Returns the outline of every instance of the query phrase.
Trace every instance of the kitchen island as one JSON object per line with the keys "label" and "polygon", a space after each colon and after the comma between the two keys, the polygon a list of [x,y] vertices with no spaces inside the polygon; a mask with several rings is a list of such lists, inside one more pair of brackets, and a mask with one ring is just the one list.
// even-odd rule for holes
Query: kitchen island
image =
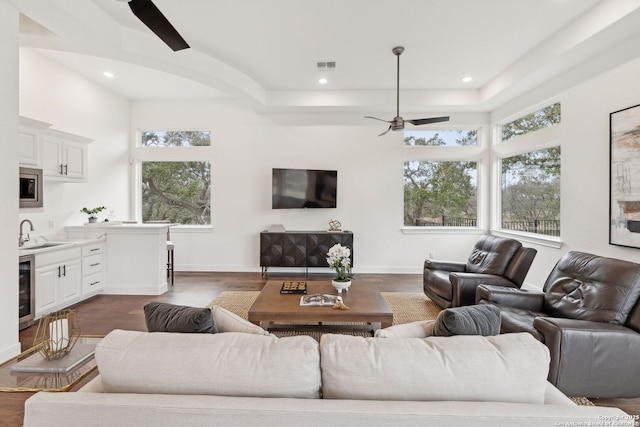
{"label": "kitchen island", "polygon": [[167,266],[167,237],[169,224],[129,224],[104,222],[104,223],[89,224],[82,226],[65,226],[65,231],[67,239],[93,239],[105,236],[105,286],[102,293],[107,294],[136,295],[160,295],[168,290],[166,270]]}

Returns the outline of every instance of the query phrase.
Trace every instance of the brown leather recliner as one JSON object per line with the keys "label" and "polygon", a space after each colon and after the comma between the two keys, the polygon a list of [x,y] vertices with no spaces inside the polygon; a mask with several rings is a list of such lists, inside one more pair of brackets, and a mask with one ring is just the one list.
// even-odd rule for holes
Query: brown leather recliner
{"label": "brown leather recliner", "polygon": [[483,283],[513,288],[520,288],[537,252],[534,248],[526,248],[517,240],[484,234],[476,243],[474,249],[466,262],[456,262],[432,260],[428,259],[424,261],[423,280],[424,293],[437,305],[441,308],[447,308],[475,304],[476,286]]}
{"label": "brown leather recliner", "polygon": [[549,381],[569,396],[601,397],[605,398],[640,397],[640,264],[579,252],[569,252],[559,260],[547,279],[542,292],[502,288],[489,285],[480,285],[477,290],[477,303],[493,303],[501,309],[501,333],[528,331],[549,347],[551,357]]}

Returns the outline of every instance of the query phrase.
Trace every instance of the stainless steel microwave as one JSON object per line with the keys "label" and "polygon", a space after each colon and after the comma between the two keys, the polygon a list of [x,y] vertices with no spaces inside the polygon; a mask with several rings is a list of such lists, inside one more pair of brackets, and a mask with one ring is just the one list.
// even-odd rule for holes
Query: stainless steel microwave
{"label": "stainless steel microwave", "polygon": [[34,208],[43,207],[43,171],[40,169],[20,167],[19,176],[19,208]]}

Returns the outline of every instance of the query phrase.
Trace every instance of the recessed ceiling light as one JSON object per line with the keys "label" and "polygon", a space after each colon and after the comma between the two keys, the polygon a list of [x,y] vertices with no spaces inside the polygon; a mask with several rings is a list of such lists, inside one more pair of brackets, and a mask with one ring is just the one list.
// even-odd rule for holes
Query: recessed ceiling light
{"label": "recessed ceiling light", "polygon": [[110,78],[110,79],[115,77],[115,74],[112,72],[106,71],[104,72],[103,73],[104,77],[109,78]]}
{"label": "recessed ceiling light", "polygon": [[461,79],[462,82],[467,83],[471,82],[474,79],[470,76],[466,76]]}
{"label": "recessed ceiling light", "polygon": [[328,79],[323,77],[318,79],[318,83],[322,85],[326,85],[328,83]]}

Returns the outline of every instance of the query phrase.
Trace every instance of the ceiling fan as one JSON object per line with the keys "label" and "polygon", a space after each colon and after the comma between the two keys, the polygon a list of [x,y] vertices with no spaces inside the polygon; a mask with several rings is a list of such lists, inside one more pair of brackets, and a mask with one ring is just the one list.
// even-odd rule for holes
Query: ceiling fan
{"label": "ceiling fan", "polygon": [[182,50],[190,47],[169,21],[155,5],[151,0],[130,0],[128,3],[130,8],[136,17],[141,21],[174,51]]}
{"label": "ceiling fan", "polygon": [[384,132],[379,135],[380,136],[384,135],[391,130],[397,131],[398,130],[403,130],[405,122],[415,125],[422,125],[440,122],[444,122],[449,120],[449,116],[408,120],[404,120],[399,113],[399,91],[400,69],[400,55],[405,51],[403,46],[393,47],[392,52],[397,56],[397,80],[396,107],[397,105],[396,114],[392,121],[385,120],[371,116],[364,116],[367,118],[383,121],[390,124],[389,128]]}

